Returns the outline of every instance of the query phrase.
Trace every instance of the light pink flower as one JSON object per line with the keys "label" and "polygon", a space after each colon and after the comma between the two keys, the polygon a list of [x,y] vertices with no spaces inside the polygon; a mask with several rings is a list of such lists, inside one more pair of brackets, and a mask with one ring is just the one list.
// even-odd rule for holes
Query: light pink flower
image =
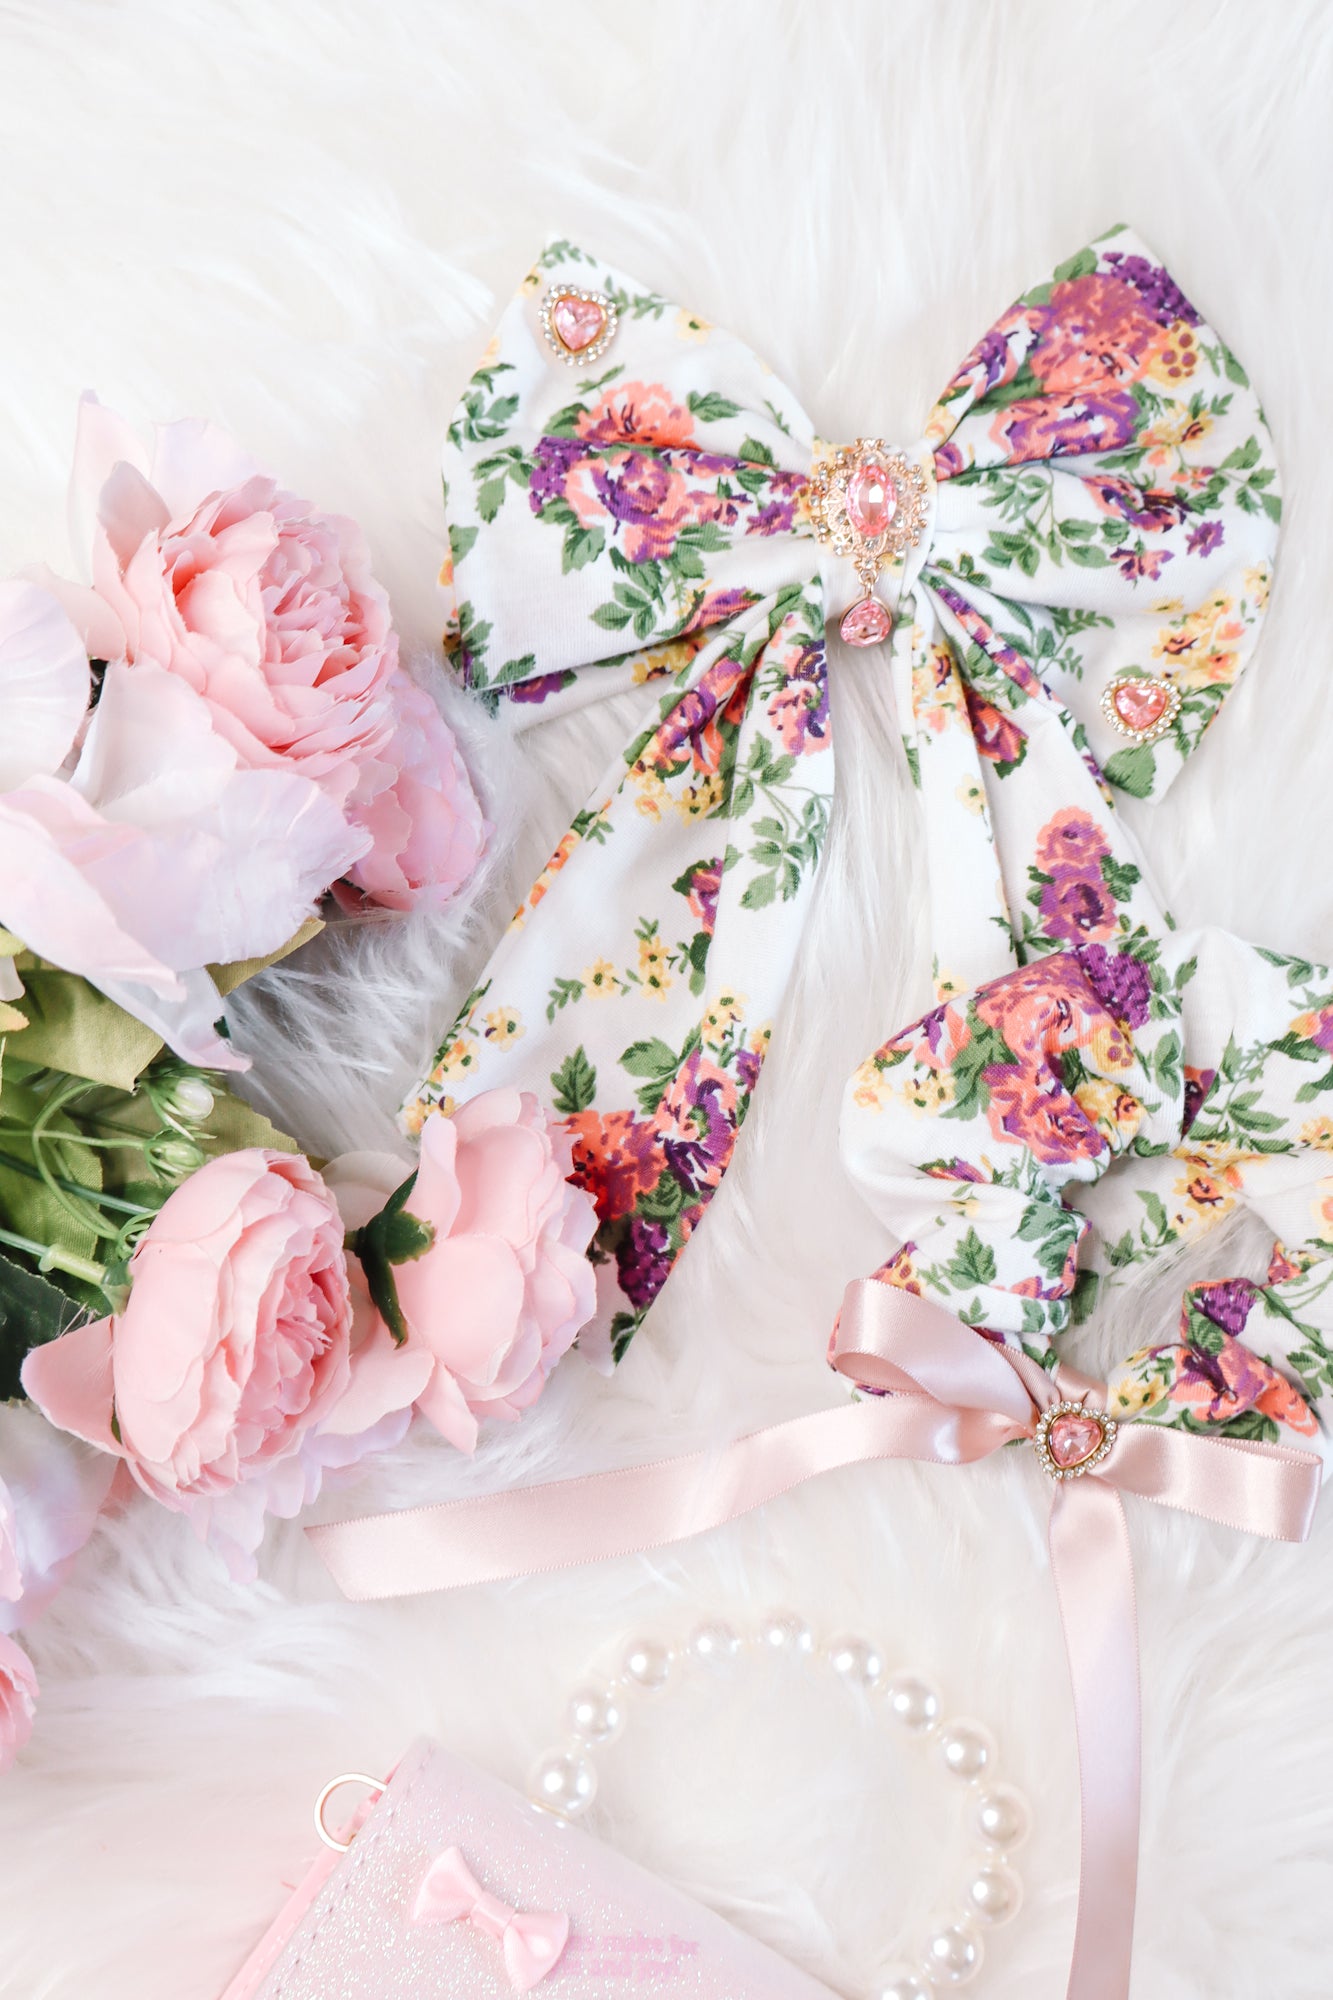
{"label": "light pink flower", "polygon": [[383,693],[398,660],[387,596],[371,574],[368,549],[353,521],[321,512],[282,488],[216,427],[193,421],[158,427],[151,454],[126,422],[87,395],[81,403],[71,488],[71,514],[88,538],[92,590],[64,593],[94,658],[155,663],[184,679],[208,704],[217,728],[247,767],[296,768],[341,801],[353,790],[361,760],[385,747],[393,724]]}
{"label": "light pink flower", "polygon": [[[423,1127],[420,1161],[406,1210],[435,1231],[433,1243],[421,1256],[392,1267],[409,1338],[401,1348],[372,1308],[370,1334],[358,1347],[352,1388],[331,1422],[352,1431],[363,1429],[392,1404],[410,1399],[459,1450],[474,1450],[482,1418],[515,1419],[538,1398],[551,1371],[595,1309],[595,1277],[585,1252],[597,1222],[591,1197],[568,1182],[571,1147],[558,1121],[547,1117],[532,1094],[501,1088],[482,1093],[451,1115],[433,1114]],[[331,1165],[328,1177],[351,1227],[361,1226],[403,1179],[402,1162],[385,1155],[354,1155]]]}
{"label": "light pink flower", "polygon": [[167,670],[198,694],[243,769],[280,771],[313,780],[348,818],[354,842],[347,863],[366,853],[355,887],[364,897],[400,909],[450,896],[474,867],[487,831],[450,729],[400,667],[387,597],[373,576],[364,537],[351,520],[321,512],[277,485],[214,426],[189,421],[157,428],[151,454],[125,421],[87,396],[81,405],[70,500],[76,535],[89,552],[91,584],[83,587],[49,579],[84,635],[91,657]]}
{"label": "light pink flower", "polygon": [[[349,807],[348,819],[371,835],[372,847],[349,871],[348,883],[371,903],[399,910],[443,905],[469,878],[481,857],[489,831],[453,735],[431,697],[401,670],[393,676],[389,690],[395,713],[394,732],[381,758],[365,775]],[[350,900],[337,888],[340,902]]]}
{"label": "light pink flower", "polygon": [[[63,686],[71,680],[71,647],[82,658],[81,645],[60,608],[34,586],[22,586],[23,598],[9,601],[10,622],[0,624],[0,724],[41,677],[12,669],[40,615],[53,692],[45,704],[52,719],[35,769],[9,759],[13,787],[0,793],[0,921],[41,957],[83,976],[157,1031],[188,1061],[233,1069],[245,1063],[214,1031],[223,1003],[205,966],[274,952],[294,933],[325,889],[368,843],[315,784],[288,771],[241,769],[234,748],[215,732],[205,702],[162,668],[110,665],[76,755],[73,745],[84,714]],[[57,713],[67,737],[61,746],[54,723]],[[32,732],[27,765],[39,750]]]}
{"label": "light pink flower", "polygon": [[351,1310],[341,1222],[329,1191],[305,1158],[251,1148],[211,1160],[168,1198],[132,1256],[130,1300],[120,1314],[81,1326],[28,1353],[22,1386],[52,1422],[123,1460],[144,1491],[191,1518],[199,1532],[221,1549],[237,1575],[249,1569],[266,1512],[294,1512],[318,1487],[319,1464],[303,1459],[303,1446],[348,1387]]}
{"label": "light pink flower", "polygon": [[0,1632],[9,1632],[30,1621],[55,1593],[85,1543],[106,1500],[116,1471],[115,1461],[51,1426],[30,1403],[0,1403],[0,1546]]}
{"label": "light pink flower", "polygon": [[10,1637],[0,1633],[0,1773],[8,1770],[31,1734],[38,1689],[36,1674],[31,1661],[21,1647]]}

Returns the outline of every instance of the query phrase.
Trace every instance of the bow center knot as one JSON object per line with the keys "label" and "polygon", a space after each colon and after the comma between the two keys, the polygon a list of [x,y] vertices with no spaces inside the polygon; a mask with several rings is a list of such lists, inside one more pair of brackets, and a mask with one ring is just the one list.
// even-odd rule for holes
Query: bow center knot
{"label": "bow center knot", "polygon": [[477,1928],[496,1939],[501,1938],[517,1914],[514,1909],[489,1892],[482,1890],[477,1895],[470,1913],[472,1921]]}
{"label": "bow center knot", "polygon": [[1078,1400],[1066,1399],[1053,1404],[1043,1412],[1034,1429],[1033,1442],[1042,1469],[1052,1478],[1060,1481],[1083,1476],[1101,1464],[1113,1447],[1118,1429],[1117,1421],[1104,1410],[1087,1406],[1081,1396]]}
{"label": "bow center knot", "polygon": [[857,646],[876,644],[888,637],[892,627],[892,614],[875,589],[885,565],[899,570],[897,598],[903,594],[907,561],[925,542],[933,508],[933,478],[928,457],[911,458],[878,439],[860,439],[850,446],[824,448],[816,455],[804,501],[815,539],[835,556],[849,560],[861,585],[862,596],[843,613],[838,630],[844,642]]}

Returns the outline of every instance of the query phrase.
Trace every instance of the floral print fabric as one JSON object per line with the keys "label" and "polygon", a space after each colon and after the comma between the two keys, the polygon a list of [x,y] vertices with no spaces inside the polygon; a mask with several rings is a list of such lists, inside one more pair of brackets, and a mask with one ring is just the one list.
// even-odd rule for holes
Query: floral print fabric
{"label": "floral print fabric", "polygon": [[[534,1089],[570,1122],[578,1177],[599,1203],[604,1340],[621,1353],[724,1176],[794,960],[829,818],[834,762],[825,624],[859,594],[849,563],[820,551],[804,503],[819,442],[798,402],[744,345],[562,241],[531,272],[457,410],[446,444],[448,646],[477,695],[532,720],[640,688],[641,725],[559,845],[404,1111],[407,1127],[498,1082]],[[1169,783],[1246,662],[1265,604],[1279,508],[1269,438],[1242,369],[1143,245],[1115,230],[1018,300],[956,372],[912,451],[932,497],[926,541],[880,584],[897,617],[885,661],[928,827],[937,987],[955,993],[1049,951],[1159,934],[1165,921],[1110,800],[1113,785],[1145,798]],[[606,293],[619,311],[615,337],[590,370],[570,370],[548,349],[538,319],[541,294],[560,284]],[[1182,697],[1171,730],[1156,743],[1126,746],[1101,715],[1101,690],[1124,673],[1166,678]]]}
{"label": "floral print fabric", "polygon": [[1176,1339],[1141,1348],[1110,1375],[1111,1412],[1274,1442],[1282,1432],[1333,1453],[1333,972],[1258,949],[1218,931],[1202,931],[1126,948],[1079,944],[944,1003],[883,1046],[855,1074],[844,1108],[844,1147],[850,1168],[880,1216],[903,1241],[876,1276],[944,1303],[960,1318],[1051,1366],[1062,1335],[1127,1268],[1205,1231],[1238,1203],[1250,1205],[1276,1234],[1264,1272],[1189,1286]]}

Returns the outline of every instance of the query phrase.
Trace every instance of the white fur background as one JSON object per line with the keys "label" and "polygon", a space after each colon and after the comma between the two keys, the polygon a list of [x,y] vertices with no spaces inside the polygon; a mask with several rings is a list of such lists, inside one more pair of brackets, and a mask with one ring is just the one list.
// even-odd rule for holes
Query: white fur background
{"label": "white fur background", "polygon": [[[199,412],[226,422],[293,487],[363,520],[406,639],[427,658],[437,629],[439,435],[497,311],[551,227],[582,237],[619,265],[748,337],[799,392],[823,434],[911,437],[957,360],[1015,293],[1116,218],[1139,227],[1252,370],[1277,437],[1289,508],[1275,604],[1256,668],[1167,802],[1136,817],[1177,915],[1333,957],[1333,646],[1328,637],[1333,12],[1325,0],[740,0],[631,6],[609,0],[0,0],[0,568],[64,557],[63,492],[77,393],[87,385],[137,421]],[[998,1731],[1006,1768],[1037,1800],[1027,1908],[991,1948],[979,1995],[1059,2000],[1072,1918],[1077,1825],[1068,1694],[1044,1549],[1042,1485],[1013,1461],[965,1472],[894,1467],[844,1474],[675,1555],[388,1608],[339,1603],[294,1528],[273,1533],[260,1586],[231,1587],[178,1520],[142,1502],[100,1531],[75,1581],[30,1637],[45,1687],[36,1739],[0,1790],[0,1994],[7,2000],[213,2000],[309,1848],[308,1804],[334,1770],[384,1767],[422,1730],[520,1782],[588,1661],[633,1629],[682,1632],[705,1613],[795,1600],[827,1630],[862,1627]],[[463,1464],[423,1438],[377,1474],[357,1500],[424,1498],[685,1447],[838,1398],[820,1358],[840,1289],[887,1248],[839,1174],[835,1112],[845,1072],[926,1000],[919,831],[876,658],[835,660],[840,796],[810,945],[735,1169],[648,1328],[610,1384],[570,1361],[529,1423]],[[1134,2000],[1312,2000],[1333,1990],[1327,1916],[1333,1896],[1333,1515],[1304,1550],[1273,1549],[1137,1506],[1147,1777]],[[753,1670],[733,1694],[666,1702],[605,1757],[599,1828],[853,1994],[870,1991],[878,1955],[917,1932],[961,1867],[944,1789],[867,1714]],[[236,1009],[266,1102],[314,1151],[385,1142],[400,1087],[622,729],[608,714],[514,742],[452,697],[499,834],[477,909],[445,923],[340,935]],[[1159,1275],[1083,1341],[1094,1363],[1170,1323],[1181,1270]],[[1260,1239],[1239,1231],[1197,1268],[1253,1270]]]}

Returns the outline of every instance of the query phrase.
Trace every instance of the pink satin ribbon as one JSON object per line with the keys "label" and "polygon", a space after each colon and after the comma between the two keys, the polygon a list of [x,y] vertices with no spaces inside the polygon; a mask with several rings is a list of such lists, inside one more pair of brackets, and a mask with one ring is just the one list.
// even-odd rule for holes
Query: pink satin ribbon
{"label": "pink satin ribbon", "polygon": [[[944,1464],[974,1463],[1005,1444],[1033,1437],[1043,1412],[1062,1399],[1084,1398],[1089,1408],[1104,1408],[1104,1391],[1062,1366],[1055,1375],[990,1341],[930,1301],[868,1278],[848,1287],[830,1359],[862,1389],[881,1392],[853,1405],[793,1420],[706,1452],[541,1486],[312,1528],[308,1535],[346,1596],[366,1600],[511,1578],[671,1544],[735,1518],[812,1477],[854,1464],[899,1457]],[[1082,1796],[1082,1877],[1067,2000],[1123,2000],[1128,1991],[1138,1850],[1140,1703],[1132,1562],[1120,1493],[1129,1492],[1267,1538],[1299,1542],[1308,1536],[1319,1488],[1320,1461],[1306,1451],[1131,1422],[1121,1424],[1109,1455],[1083,1476],[1053,1483],[1050,1548],[1073,1691]]]}
{"label": "pink satin ribbon", "polygon": [[527,1991],[542,1981],[556,1966],[568,1940],[571,1922],[565,1913],[518,1912],[481,1888],[459,1848],[453,1845],[434,1859],[421,1883],[411,1912],[414,1923],[466,1921],[501,1944],[507,1976],[514,1991]]}

